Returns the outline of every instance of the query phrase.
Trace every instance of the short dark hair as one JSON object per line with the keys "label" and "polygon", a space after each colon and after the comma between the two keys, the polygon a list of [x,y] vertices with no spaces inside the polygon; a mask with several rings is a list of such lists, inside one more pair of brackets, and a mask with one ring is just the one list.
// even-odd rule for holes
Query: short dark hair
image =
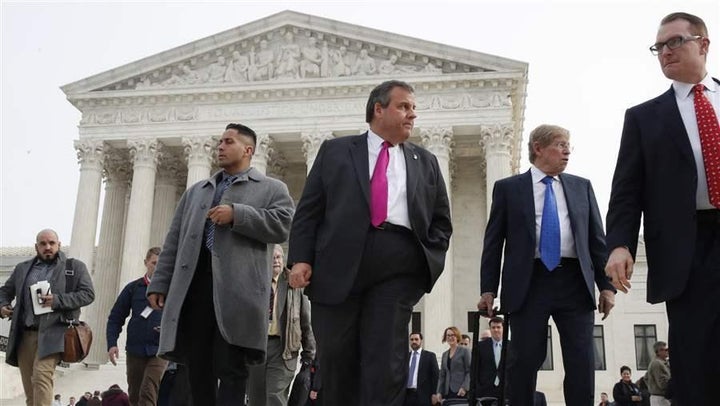
{"label": "short dark hair", "polygon": [[151,258],[152,255],[157,255],[159,256],[161,252],[161,248],[159,247],[152,247],[147,251],[145,259],[147,260]]}
{"label": "short dark hair", "polygon": [[371,92],[368,99],[366,109],[366,122],[370,123],[374,117],[374,107],[376,103],[380,103],[381,107],[386,108],[389,104],[391,91],[396,87],[400,87],[411,93],[414,93],[414,88],[406,82],[397,80],[389,80],[391,81],[386,81],[375,87]]}
{"label": "short dark hair", "polygon": [[504,325],[504,319],[500,317],[495,316],[491,318],[490,319],[488,325],[490,325],[490,326],[494,323],[499,323],[502,325]]}
{"label": "short dark hair", "polygon": [[683,20],[688,21],[690,25],[696,32],[693,33],[693,35],[699,35],[708,38],[708,32],[707,27],[705,23],[701,18],[691,14],[683,12],[674,12],[664,17],[661,21],[660,25],[664,25],[676,20]]}
{"label": "short dark hair", "polygon": [[237,123],[230,123],[226,126],[225,130],[235,129],[238,133],[252,138],[253,146],[255,146],[257,142],[257,136],[255,132],[250,128],[244,125]]}
{"label": "short dark hair", "polygon": [[657,341],[653,346],[654,354],[655,352],[656,356],[659,350],[667,347],[667,343],[666,343],[663,341]]}
{"label": "short dark hair", "polygon": [[623,365],[620,369],[620,373],[622,374],[623,372],[627,370],[627,371],[631,373],[632,371],[630,367],[625,365]]}
{"label": "short dark hair", "polygon": [[424,340],[422,333],[418,332],[413,332],[410,334],[410,338],[413,335],[418,335],[421,340]]}

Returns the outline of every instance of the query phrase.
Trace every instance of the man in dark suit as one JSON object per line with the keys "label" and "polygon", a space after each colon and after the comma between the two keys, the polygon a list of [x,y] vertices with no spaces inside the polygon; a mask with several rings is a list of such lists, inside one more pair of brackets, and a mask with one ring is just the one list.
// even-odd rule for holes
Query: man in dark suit
{"label": "man in dark suit", "polygon": [[504,323],[503,319],[498,317],[492,317],[489,322],[491,338],[479,342],[473,352],[473,363],[475,364],[476,378],[474,393],[474,398],[492,397],[500,399],[501,395],[502,382],[499,371],[503,369],[505,364],[505,360],[502,356],[502,352]]}
{"label": "man in dark suit", "polygon": [[513,355],[509,362],[508,386],[512,387],[509,398],[513,405],[533,405],[537,372],[546,357],[547,321],[552,315],[561,338],[565,371],[564,396],[567,405],[591,405],[594,397],[594,355],[592,346],[595,302],[595,284],[601,292],[598,307],[606,318],[614,304],[614,289],[603,271],[607,255],[602,222],[590,180],[564,173],[571,151],[568,130],[554,125],[541,125],[531,132],[528,144],[532,166],[528,172],[500,180],[495,184],[490,215],[486,230],[481,265],[481,298],[477,308],[487,309],[490,316],[500,281],[503,252],[501,307],[512,317]]}
{"label": "man in dark suit", "polygon": [[606,269],[615,286],[624,292],[630,287],[641,216],[644,220],[644,236],[648,270],[647,285],[647,300],[651,303],[666,302],[669,325],[669,345],[673,350],[671,369],[675,387],[693,389],[676,391],[676,399],[680,405],[708,405],[717,402],[717,384],[720,380],[720,241],[720,126],[720,82],[707,74],[706,63],[710,42],[705,24],[699,17],[685,13],[672,13],[661,21],[655,44],[649,49],[657,56],[664,75],[673,81],[671,88],[658,97],[627,110],[613,183],[607,219],[607,245],[611,252]]}
{"label": "man in dark suit", "polygon": [[402,81],[387,81],[374,88],[367,103],[366,118],[370,128],[367,133],[330,140],[322,143],[309,175],[291,227],[288,264],[292,265],[290,283],[293,288],[305,287],[312,304],[312,322],[323,372],[323,403],[333,405],[403,405],[406,389],[408,359],[406,333],[412,309],[425,292],[429,292],[442,271],[451,232],[449,202],[443,178],[436,157],[421,147],[408,142],[416,118],[413,88]]}
{"label": "man in dark suit", "polygon": [[422,333],[418,332],[413,332],[409,338],[411,350],[410,352],[409,371],[407,383],[407,391],[404,406],[429,406],[435,403],[435,390],[438,382],[439,370],[436,353],[422,349],[423,339]]}

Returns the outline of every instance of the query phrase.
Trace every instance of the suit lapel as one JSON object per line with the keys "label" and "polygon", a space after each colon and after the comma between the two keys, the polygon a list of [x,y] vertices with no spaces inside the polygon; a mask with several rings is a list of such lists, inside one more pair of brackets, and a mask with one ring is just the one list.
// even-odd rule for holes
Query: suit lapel
{"label": "suit lapel", "polygon": [[535,221],[535,208],[534,187],[530,170],[517,178],[518,186],[516,190],[520,190],[519,202],[518,202],[520,209],[524,215],[526,226],[533,236],[533,241],[535,241],[536,228]]}
{"label": "suit lapel", "polygon": [[415,191],[418,181],[418,161],[414,146],[408,143],[403,143],[402,145],[406,166],[406,186],[408,209],[412,208],[416,195]]}
{"label": "suit lapel", "polygon": [[367,132],[366,133],[356,136],[356,139],[351,143],[350,150],[351,159],[356,173],[357,179],[366,202],[369,208],[370,203],[369,190],[369,168],[368,155]]}
{"label": "suit lapel", "polygon": [[575,228],[574,226],[577,222],[578,218],[576,216],[578,215],[577,210],[578,206],[576,199],[583,195],[580,187],[577,182],[573,179],[560,174],[559,177],[562,186],[570,220],[571,229],[573,233],[573,237],[577,240],[577,236],[575,236]]}
{"label": "suit lapel", "polygon": [[658,105],[656,120],[661,123],[660,130],[673,140],[676,144],[682,157],[691,161],[694,163],[694,158],[689,138],[676,102],[674,90],[672,86],[669,90],[655,100]]}

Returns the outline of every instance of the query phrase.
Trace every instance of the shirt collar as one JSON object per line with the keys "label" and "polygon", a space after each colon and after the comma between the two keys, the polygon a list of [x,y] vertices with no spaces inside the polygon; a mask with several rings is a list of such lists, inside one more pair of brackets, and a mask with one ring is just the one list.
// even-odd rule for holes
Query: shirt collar
{"label": "shirt collar", "polygon": [[[535,166],[531,164],[530,170],[532,178],[533,183],[539,183],[547,176],[549,176]],[[553,180],[559,181],[559,176],[552,176]]]}
{"label": "shirt collar", "polygon": [[371,130],[369,128],[367,138],[369,147],[373,150],[380,150],[382,143],[386,141]]}
{"label": "shirt collar", "polygon": [[[673,81],[672,85],[676,95],[677,99],[686,99],[691,95],[696,84],[687,83],[678,81]],[[705,74],[707,75],[698,83],[702,83],[710,92],[718,92],[717,85],[709,74]]]}

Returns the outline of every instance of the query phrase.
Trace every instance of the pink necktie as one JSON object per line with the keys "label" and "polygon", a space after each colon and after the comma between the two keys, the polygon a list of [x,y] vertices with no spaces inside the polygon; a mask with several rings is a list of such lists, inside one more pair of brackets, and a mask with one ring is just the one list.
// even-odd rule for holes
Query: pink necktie
{"label": "pink necktie", "polygon": [[370,208],[371,224],[376,228],[385,221],[387,217],[388,183],[386,174],[389,161],[389,153],[388,149],[391,145],[386,141],[382,143],[382,147],[379,153],[370,183],[371,189],[371,204]]}
{"label": "pink necktie", "polygon": [[699,133],[706,175],[710,203],[717,208],[720,208],[720,124],[712,106],[703,93],[704,89],[704,84],[697,84],[694,88],[694,104]]}

